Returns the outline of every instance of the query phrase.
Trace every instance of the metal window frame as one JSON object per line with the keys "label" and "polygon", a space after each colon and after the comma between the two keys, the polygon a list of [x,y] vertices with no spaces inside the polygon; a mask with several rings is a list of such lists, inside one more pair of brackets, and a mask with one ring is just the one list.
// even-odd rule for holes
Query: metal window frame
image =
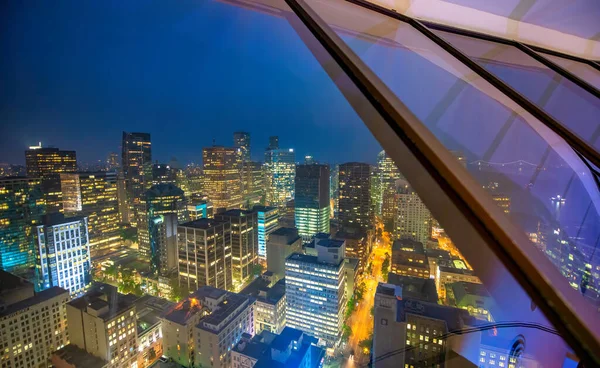
{"label": "metal window frame", "polygon": [[[600,366],[600,326],[592,322],[598,320],[597,311],[566,283],[562,275],[546,257],[535,249],[521,229],[511,222],[499,207],[495,205],[481,186],[409,109],[398,98],[304,0],[284,0],[382,118],[363,119],[365,124],[410,181],[425,203],[444,226],[466,257],[473,265],[484,284],[493,283],[498,274],[490,271],[495,266],[509,274],[528,294],[582,361],[590,366]],[[366,2],[357,0],[345,0],[351,3],[391,16],[410,24],[430,38],[432,32],[415,20]],[[464,246],[459,245],[485,243],[488,247]],[[445,49],[452,50],[452,46],[442,43]],[[453,51],[452,55],[460,59],[461,54]]]}

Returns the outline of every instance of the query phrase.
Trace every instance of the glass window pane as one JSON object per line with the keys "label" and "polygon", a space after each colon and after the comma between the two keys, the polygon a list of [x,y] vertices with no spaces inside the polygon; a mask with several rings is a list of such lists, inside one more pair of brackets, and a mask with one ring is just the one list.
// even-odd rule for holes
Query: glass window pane
{"label": "glass window pane", "polygon": [[533,102],[591,145],[600,149],[600,118],[600,100],[586,91],[513,46],[436,30],[434,32],[470,57],[475,61]]}
{"label": "glass window pane", "polygon": [[598,89],[600,89],[600,70],[597,69],[585,63],[561,57],[541,52],[537,52],[551,61],[577,76]]}
{"label": "glass window pane", "polygon": [[[581,291],[589,300],[598,305],[598,274],[590,276],[586,268],[589,263],[594,269],[600,264],[600,255],[594,251],[600,234],[600,228],[596,225],[599,218],[600,198],[596,184],[588,168],[562,139],[469,69],[408,24],[347,2],[308,0],[309,4],[420,119],[449,150],[461,152],[466,158],[467,169],[494,198],[507,197],[510,202],[509,216],[532,239],[540,251],[550,258],[574,289]],[[575,98],[574,90],[554,95],[553,91],[568,88],[561,80],[539,98],[554,102],[558,96]],[[597,106],[589,103],[587,91],[580,94],[586,111],[583,115],[591,118]],[[532,93],[540,94],[534,80],[533,87],[523,84]],[[546,81],[549,76],[535,69],[541,81]],[[581,125],[586,132],[596,129]],[[491,51],[502,53],[503,49],[495,48]]]}

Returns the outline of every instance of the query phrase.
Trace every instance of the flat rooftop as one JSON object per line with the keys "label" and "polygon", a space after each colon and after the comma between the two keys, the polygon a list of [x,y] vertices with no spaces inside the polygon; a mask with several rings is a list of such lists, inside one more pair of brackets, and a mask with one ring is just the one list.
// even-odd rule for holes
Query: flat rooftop
{"label": "flat rooftop", "polygon": [[459,299],[467,295],[472,295],[482,297],[491,298],[491,296],[483,284],[460,281],[447,285],[452,289],[454,293],[455,297]]}
{"label": "flat rooftop", "polygon": [[203,218],[192,221],[177,225],[180,227],[196,228],[197,229],[207,230],[218,226],[228,222],[228,221],[219,220],[213,219],[212,219]]}
{"label": "flat rooftop", "polygon": [[322,239],[318,240],[317,244],[324,247],[331,248],[339,248],[343,246],[345,242],[344,240],[334,239],[328,238],[326,239]]}
{"label": "flat rooftop", "polygon": [[421,254],[424,254],[424,248],[422,243],[411,239],[402,239],[398,240],[395,240],[392,245],[392,253],[401,251],[408,252],[413,252]]}
{"label": "flat rooftop", "polygon": [[393,273],[389,273],[388,278],[388,283],[390,284],[397,285],[402,287],[402,298],[411,298],[434,303],[437,303],[438,299],[437,288],[433,279],[426,279],[418,277],[406,276],[398,275]]}
{"label": "flat rooftop", "polygon": [[55,286],[40,292],[31,297],[10,305],[7,308],[0,312],[0,317],[4,317],[37,304],[48,300],[53,298],[64,294],[69,295],[69,292],[66,290]]}
{"label": "flat rooftop", "polygon": [[64,361],[75,367],[97,368],[101,368],[105,367],[109,363],[102,359],[93,355],[82,349],[73,344],[69,344],[51,354],[61,358]]}
{"label": "flat rooftop", "polygon": [[118,293],[117,288],[111,285],[100,283],[95,283],[85,295],[69,302],[68,305],[72,306],[83,311],[87,311],[89,307],[94,310],[100,310],[107,306],[109,307],[107,311],[99,315],[98,317],[106,321],[116,316],[133,307],[138,297],[132,294],[124,294]]}
{"label": "flat rooftop", "polygon": [[235,217],[240,217],[248,215],[253,213],[253,211],[249,211],[238,209],[229,209],[231,210],[226,210],[226,211],[215,214],[215,216]]}
{"label": "flat rooftop", "polygon": [[260,277],[253,281],[240,292],[240,294],[251,296],[262,302],[275,305],[282,299],[285,294],[285,279],[281,279],[271,287],[268,287],[269,283],[270,282]]}
{"label": "flat rooftop", "polygon": [[255,205],[252,209],[252,211],[257,212],[268,212],[278,209],[275,207],[265,206],[259,205]]}
{"label": "flat rooftop", "polygon": [[243,295],[232,293],[228,293],[224,300],[220,302],[216,308],[214,308],[211,314],[203,318],[197,326],[199,328],[214,333],[218,333],[228,325],[225,325],[218,329],[214,329],[206,326],[207,325],[215,326],[216,327],[235,313],[237,309],[250,301],[250,297]]}

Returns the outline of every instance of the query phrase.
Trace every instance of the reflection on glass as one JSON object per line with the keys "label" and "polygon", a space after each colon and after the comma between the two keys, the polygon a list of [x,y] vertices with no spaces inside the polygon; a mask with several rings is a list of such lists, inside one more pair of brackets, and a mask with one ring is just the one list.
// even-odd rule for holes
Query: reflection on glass
{"label": "reflection on glass", "polygon": [[585,63],[561,57],[545,53],[539,52],[542,56],[546,58],[570,72],[577,76],[581,79],[585,81],[600,90],[600,70],[597,69]]}
{"label": "reflection on glass", "polygon": [[[567,282],[593,304],[599,305],[600,256],[595,251],[600,235],[599,221],[600,201],[596,184],[588,168],[565,142],[506,97],[411,26],[400,21],[343,1],[326,1],[311,0],[306,1],[317,13],[353,50],[435,135],[449,150],[460,152],[466,159],[468,171],[476,178],[498,204],[533,242],[521,246],[535,246],[552,261],[565,277]],[[536,72],[531,83],[524,86],[549,105],[558,98],[577,98],[579,119],[587,117],[586,124],[581,121],[576,127],[583,136],[591,136],[597,123],[593,118],[597,108],[588,93],[561,79],[554,81],[545,70],[532,69]],[[514,66],[501,64],[500,68],[513,69],[523,78],[531,73],[532,64]],[[553,112],[564,114],[572,108],[563,104]],[[551,84],[546,91],[538,91],[540,85]],[[494,57],[506,50],[494,49]],[[509,312],[501,317],[510,317]]]}
{"label": "reflection on glass", "polygon": [[600,100],[575,84],[513,46],[441,31],[433,31],[533,102],[591,145],[600,149],[600,119]]}

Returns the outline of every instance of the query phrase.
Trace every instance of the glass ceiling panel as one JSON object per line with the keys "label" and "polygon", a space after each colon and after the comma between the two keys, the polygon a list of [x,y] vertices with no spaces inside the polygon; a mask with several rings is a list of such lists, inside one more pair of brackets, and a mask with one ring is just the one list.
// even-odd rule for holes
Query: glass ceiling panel
{"label": "glass ceiling panel", "polygon": [[600,70],[597,69],[585,63],[545,53],[539,52],[539,54],[565,69],[600,90]]}
{"label": "glass ceiling panel", "polygon": [[[597,185],[589,169],[566,143],[543,124],[410,25],[400,21],[344,1],[328,1],[311,0],[307,2],[449,150],[461,152],[466,157],[468,170],[494,198],[508,197],[511,204],[509,216],[533,241],[521,246],[535,246],[549,258],[566,278],[570,285],[596,305],[600,305],[599,293],[600,279],[600,253],[594,252],[600,235],[600,198]],[[519,85],[551,103],[559,103],[561,99],[582,95],[583,102],[573,101],[579,110],[577,115],[591,120],[598,107],[592,103],[592,96],[558,79],[554,81],[542,68]],[[597,123],[590,127],[580,123],[577,127],[588,135],[595,131]],[[522,78],[529,76],[527,68],[520,67],[517,74]],[[550,84],[552,90],[539,92],[538,85]],[[556,112],[562,113],[571,109],[562,105]],[[509,70],[517,68],[501,65]]]}
{"label": "glass ceiling panel", "polygon": [[447,32],[434,30],[436,34],[443,38],[492,73],[544,110],[596,149],[600,149],[600,100],[575,84],[513,46]]}

